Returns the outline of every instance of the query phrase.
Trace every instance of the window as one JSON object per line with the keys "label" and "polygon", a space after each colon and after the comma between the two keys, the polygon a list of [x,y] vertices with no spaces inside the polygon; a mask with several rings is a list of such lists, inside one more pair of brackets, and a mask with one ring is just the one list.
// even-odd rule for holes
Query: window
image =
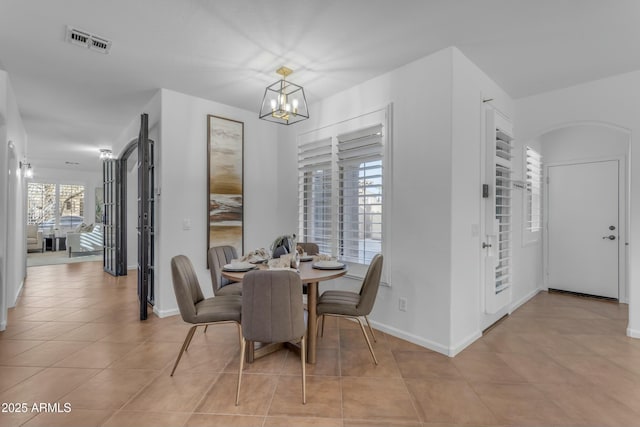
{"label": "window", "polygon": [[55,225],[56,211],[56,184],[38,183],[29,182],[27,192],[28,201],[27,214],[27,224],[41,224],[49,222]]}
{"label": "window", "polygon": [[339,198],[338,235],[339,243],[338,247],[341,259],[351,262],[368,265],[375,254],[382,251],[382,240],[383,172],[382,161],[383,157],[382,132],[382,125],[377,125],[338,136]]}
{"label": "window", "polygon": [[332,225],[333,221],[332,208],[332,169],[331,165],[332,153],[331,137],[304,144],[299,147],[299,211],[300,215],[299,222],[301,231],[300,236],[301,240],[317,243],[322,253],[332,253]]}
{"label": "window", "polygon": [[80,185],[59,184],[47,183],[28,183],[27,220],[28,224],[38,224],[40,230],[46,231],[50,231],[54,229],[67,230],[71,230],[84,222],[84,186]]}
{"label": "window", "polygon": [[525,162],[526,168],[526,231],[534,233],[540,231],[542,219],[541,191],[542,185],[542,159],[541,155],[530,147],[526,147],[526,158]]}
{"label": "window", "polygon": [[299,140],[298,158],[299,166],[299,240],[318,243],[321,253],[333,254],[355,267],[349,271],[355,275],[363,275],[365,270],[358,270],[357,265],[367,266],[375,254],[383,252],[384,220],[384,202],[385,151],[388,143],[384,124],[388,115],[388,108],[302,135]]}

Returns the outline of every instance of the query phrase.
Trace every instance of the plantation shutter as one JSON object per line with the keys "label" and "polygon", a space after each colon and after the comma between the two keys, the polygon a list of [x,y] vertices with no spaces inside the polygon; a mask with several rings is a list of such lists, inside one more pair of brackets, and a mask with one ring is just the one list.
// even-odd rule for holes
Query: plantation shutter
{"label": "plantation shutter", "polygon": [[337,139],[339,178],[338,242],[339,256],[345,261],[362,264],[368,264],[375,254],[382,252],[383,160],[384,148],[383,143],[382,124],[377,124],[365,128],[337,135]]}
{"label": "plantation shutter", "polygon": [[541,227],[541,199],[542,177],[542,156],[530,147],[526,147],[526,174],[527,206],[527,220],[526,227],[528,231],[533,232],[539,231]]}
{"label": "plantation shutter", "polygon": [[299,222],[302,226],[299,241],[317,243],[321,253],[331,253],[332,243],[332,225],[333,221],[332,194],[332,141],[330,137],[300,144],[298,150],[299,180]]}

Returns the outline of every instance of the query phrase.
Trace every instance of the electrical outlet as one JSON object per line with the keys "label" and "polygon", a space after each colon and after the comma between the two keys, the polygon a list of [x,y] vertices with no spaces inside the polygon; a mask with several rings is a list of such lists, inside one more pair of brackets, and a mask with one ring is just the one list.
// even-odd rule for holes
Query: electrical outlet
{"label": "electrical outlet", "polygon": [[407,310],[407,298],[403,297],[402,297],[398,299],[398,309],[401,311],[406,312]]}

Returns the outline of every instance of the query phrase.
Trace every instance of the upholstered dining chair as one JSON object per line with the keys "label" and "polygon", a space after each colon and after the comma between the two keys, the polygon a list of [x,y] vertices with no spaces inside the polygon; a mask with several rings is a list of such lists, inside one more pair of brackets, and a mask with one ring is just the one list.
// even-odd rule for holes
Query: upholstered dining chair
{"label": "upholstered dining chair", "polygon": [[317,306],[317,312],[318,316],[322,316],[321,329],[321,334],[323,334],[324,326],[324,316],[331,316],[352,318],[358,321],[366,342],[375,363],[377,366],[378,362],[369,339],[366,332],[361,318],[364,317],[366,321],[374,341],[376,341],[374,333],[367,316],[369,315],[373,308],[379,287],[383,262],[383,256],[377,253],[373,258],[368,269],[359,292],[353,292],[337,290],[331,290],[323,292],[319,299]]}
{"label": "upholstered dining chair", "polygon": [[222,271],[223,267],[234,259],[237,259],[236,249],[232,246],[216,246],[210,248],[208,251],[208,259],[214,295],[218,296],[229,295],[242,295],[242,282],[232,282],[228,279],[222,276]]}
{"label": "upholstered dining chair", "polygon": [[237,295],[232,295],[204,298],[195,272],[191,261],[185,255],[179,255],[172,258],[171,265],[173,285],[181,316],[184,321],[193,325],[189,330],[171,372],[170,377],[173,375],[183,354],[187,349],[198,326],[207,326],[213,324],[234,323],[238,325],[239,336],[241,337],[240,325],[242,305],[242,298]]}
{"label": "upholstered dining chair", "polygon": [[305,327],[300,275],[292,271],[286,270],[271,271],[267,270],[254,270],[247,273],[243,279],[241,339],[241,349],[236,398],[236,405],[239,404],[240,391],[247,341],[253,346],[253,342],[274,343],[300,341],[301,345],[302,387],[302,402],[306,404],[306,368]]}
{"label": "upholstered dining chair", "polygon": [[296,245],[301,247],[304,252],[305,252],[309,255],[315,255],[319,254],[319,248],[318,244],[310,242],[300,242]]}

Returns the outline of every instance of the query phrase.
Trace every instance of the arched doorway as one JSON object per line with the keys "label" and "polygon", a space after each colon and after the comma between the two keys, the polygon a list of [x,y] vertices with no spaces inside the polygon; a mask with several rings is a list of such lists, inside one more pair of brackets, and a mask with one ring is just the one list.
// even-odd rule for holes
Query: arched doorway
{"label": "arched doorway", "polygon": [[548,288],[615,299],[621,302],[628,302],[627,270],[628,214],[629,204],[628,179],[630,132],[622,128],[599,122],[579,122],[558,126],[541,134],[537,139],[544,159],[546,227],[544,237],[544,281]]}
{"label": "arched doorway", "polygon": [[153,141],[148,138],[148,114],[142,114],[139,137],[131,141],[125,148],[119,158],[105,161],[103,165],[104,208],[104,229],[105,235],[104,270],[115,276],[127,275],[128,227],[127,214],[128,210],[127,195],[127,162],[137,156],[137,251],[138,293],[140,305],[140,320],[147,320],[147,307],[155,303],[154,284],[154,211],[155,205],[154,182],[155,178]]}

